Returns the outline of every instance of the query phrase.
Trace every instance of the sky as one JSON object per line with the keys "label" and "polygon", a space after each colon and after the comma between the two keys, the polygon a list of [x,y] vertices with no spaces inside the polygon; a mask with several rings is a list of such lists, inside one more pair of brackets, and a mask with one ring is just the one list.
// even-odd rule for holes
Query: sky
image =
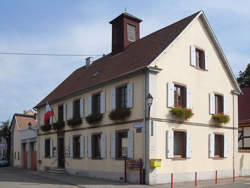
{"label": "sky", "polygon": [[[127,1],[111,0],[106,1],[98,0],[75,0],[71,1],[67,0],[0,0],[0,52],[54,53],[65,54],[74,54],[95,55],[106,54],[111,51],[111,28],[110,21],[126,10],[128,12],[142,19],[141,28],[141,37],[145,36],[172,23],[192,14],[200,10],[203,10],[224,52],[235,75],[238,76],[239,71],[244,71],[248,63],[250,63],[250,0],[244,0],[239,1],[231,0],[177,0],[136,0],[125,0]],[[85,61],[85,57],[65,57],[0,55],[0,122],[12,118],[14,113],[21,113],[25,110],[31,109],[45,97],[59,84],[76,69],[84,65]]]}

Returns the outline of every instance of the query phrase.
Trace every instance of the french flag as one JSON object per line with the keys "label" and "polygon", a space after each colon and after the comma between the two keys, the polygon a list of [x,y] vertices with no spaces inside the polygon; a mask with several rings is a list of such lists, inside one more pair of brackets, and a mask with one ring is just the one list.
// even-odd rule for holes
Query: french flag
{"label": "french flag", "polygon": [[46,106],[44,118],[44,124],[46,124],[50,117],[54,116],[54,113],[48,102],[47,101]]}

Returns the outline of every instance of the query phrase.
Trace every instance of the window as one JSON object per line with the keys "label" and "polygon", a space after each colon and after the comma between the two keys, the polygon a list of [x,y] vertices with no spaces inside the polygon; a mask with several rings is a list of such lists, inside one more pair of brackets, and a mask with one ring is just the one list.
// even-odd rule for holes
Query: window
{"label": "window", "polygon": [[73,158],[80,158],[80,136],[74,136],[73,139]]}
{"label": "window", "polygon": [[92,135],[92,158],[96,159],[100,159],[101,157],[101,134],[94,134],[96,135]]}
{"label": "window", "polygon": [[46,139],[45,142],[45,158],[51,157],[50,156],[50,139]]}
{"label": "window", "polygon": [[94,94],[92,97],[92,113],[95,114],[100,114],[100,93],[96,93],[98,94]]}
{"label": "window", "polygon": [[186,88],[183,86],[178,85],[174,85],[174,104],[175,108],[177,106],[186,107]]}
{"label": "window", "polygon": [[117,97],[116,95],[116,100],[117,108],[122,108],[126,107],[127,101],[127,85],[123,86],[122,86],[116,89],[117,90],[116,93]]}
{"label": "window", "polygon": [[214,146],[215,148],[214,153],[214,157],[223,157],[224,155],[224,135],[215,134],[215,146]]}
{"label": "window", "polygon": [[134,42],[135,40],[136,42],[136,26],[129,24],[127,24],[127,29],[128,41]]}
{"label": "window", "polygon": [[117,135],[117,158],[127,158],[128,156],[128,131],[121,131],[123,132],[118,132]]}
{"label": "window", "polygon": [[63,105],[59,105],[58,108],[58,121],[63,121],[64,119],[63,120],[64,113],[63,109],[64,111]]}
{"label": "window", "polygon": [[73,102],[73,118],[76,119],[80,118],[80,99],[76,100]]}
{"label": "window", "polygon": [[204,51],[196,48],[195,51],[196,63],[196,67],[197,67],[201,69],[205,69],[205,55]]}
{"label": "window", "polygon": [[215,114],[219,113],[223,113],[223,96],[219,95],[215,95]]}
{"label": "window", "polygon": [[182,158],[186,157],[186,134],[185,132],[175,131],[174,132],[174,157],[178,157]]}

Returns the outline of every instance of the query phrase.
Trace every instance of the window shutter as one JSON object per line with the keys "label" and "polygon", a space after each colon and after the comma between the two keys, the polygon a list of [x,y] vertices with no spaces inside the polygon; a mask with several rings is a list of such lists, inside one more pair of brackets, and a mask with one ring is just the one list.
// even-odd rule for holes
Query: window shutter
{"label": "window shutter", "polygon": [[73,102],[72,100],[69,104],[69,111],[70,111],[69,115],[69,119],[72,119],[73,117]]}
{"label": "window shutter", "polygon": [[195,47],[196,46],[192,45],[190,47],[190,56],[191,60],[190,58],[190,63],[192,66],[196,66],[196,60]]}
{"label": "window shutter", "polygon": [[215,134],[211,133],[209,136],[209,157],[212,158],[214,157],[215,141]]}
{"label": "window shutter", "polygon": [[127,108],[132,108],[133,106],[133,83],[129,83],[128,85],[127,83],[127,98],[126,102],[127,100],[127,106],[126,104]]}
{"label": "window shutter", "polygon": [[208,70],[209,64],[209,59],[207,51],[205,51],[205,70]]}
{"label": "window shutter", "polygon": [[44,140],[43,151],[43,157],[45,157],[45,153],[46,149],[45,150],[46,144],[46,140]]}
{"label": "window shutter", "polygon": [[129,130],[128,133],[128,158],[133,158],[134,156],[134,137],[133,130]]}
{"label": "window shutter", "polygon": [[70,141],[69,146],[69,157],[72,158],[73,158],[73,136],[70,136],[70,140],[68,141]]}
{"label": "window shutter", "polygon": [[50,157],[53,157],[53,141],[51,137],[50,142]]}
{"label": "window shutter", "polygon": [[110,152],[111,158],[115,158],[116,156],[116,133],[111,133],[110,138]]}
{"label": "window shutter", "polygon": [[169,130],[168,132],[167,130],[167,158],[173,158],[174,154],[174,134],[173,130]]}
{"label": "window shutter", "polygon": [[169,82],[167,88],[168,88],[167,91],[167,101],[168,107],[174,107],[174,84],[171,82]]}
{"label": "window shutter", "polygon": [[105,133],[102,133],[101,136],[101,158],[106,158],[106,137]]}
{"label": "window shutter", "polygon": [[224,158],[228,157],[228,137],[225,133],[224,138],[224,149],[223,156]]}
{"label": "window shutter", "polygon": [[228,112],[227,109],[228,111],[227,106],[227,100],[226,96],[223,96],[223,110],[224,114],[228,114]]}
{"label": "window shutter", "polygon": [[100,107],[100,111],[102,114],[105,113],[105,102],[106,104],[105,97],[105,93],[103,90],[100,95],[100,102],[101,100]]}
{"label": "window shutter", "polygon": [[192,137],[190,132],[188,131],[186,134],[186,158],[191,158],[192,156]]}
{"label": "window shutter", "polygon": [[52,115],[49,119],[51,126],[53,123],[53,117]]}
{"label": "window shutter", "polygon": [[84,136],[80,136],[80,157],[83,158],[84,158],[85,144],[84,140]]}
{"label": "window shutter", "polygon": [[63,119],[66,123],[67,117],[67,104],[63,104]]}
{"label": "window shutter", "polygon": [[110,97],[111,105],[111,110],[115,110],[116,108],[116,88],[112,88],[111,91]]}
{"label": "window shutter", "polygon": [[92,96],[88,96],[88,115],[91,115],[92,113]]}
{"label": "window shutter", "polygon": [[210,114],[215,114],[215,97],[214,93],[210,93],[209,95],[210,101]]}
{"label": "window shutter", "polygon": [[80,117],[83,118],[84,116],[84,101],[82,97],[80,100]]}
{"label": "window shutter", "polygon": [[88,158],[92,158],[92,136],[90,135],[88,135],[87,140],[88,144],[87,142],[88,146]]}
{"label": "window shutter", "polygon": [[186,91],[186,107],[190,109],[192,109],[192,92],[191,88],[187,88]]}

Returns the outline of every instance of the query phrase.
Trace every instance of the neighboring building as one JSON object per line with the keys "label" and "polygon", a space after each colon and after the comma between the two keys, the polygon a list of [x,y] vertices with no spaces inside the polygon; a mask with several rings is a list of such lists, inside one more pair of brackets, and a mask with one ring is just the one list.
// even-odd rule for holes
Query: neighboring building
{"label": "neighboring building", "polygon": [[7,157],[7,142],[5,136],[2,134],[4,134],[2,130],[0,128],[0,159],[6,159]]}
{"label": "neighboring building", "polygon": [[37,159],[36,154],[37,148],[37,124],[36,115],[33,111],[29,110],[23,114],[14,114],[10,125],[11,137],[11,158],[10,162],[11,166],[18,167],[20,167],[32,169],[36,170]]}
{"label": "neighboring building", "polygon": [[250,88],[242,88],[243,95],[239,96],[239,110],[238,108],[239,114],[239,149],[244,150],[249,150],[250,152]]}
{"label": "neighboring building", "polygon": [[[45,131],[39,132],[41,153],[39,169],[44,170],[48,168],[64,168],[69,173],[116,180],[124,179],[124,159],[142,159],[146,183],[151,184],[169,183],[173,172],[175,181],[189,181],[194,180],[194,172],[198,173],[199,180],[214,178],[216,169],[220,177],[233,177],[233,169],[238,169],[238,140],[238,96],[241,91],[222,50],[203,12],[200,11],[145,37],[140,39],[140,25],[141,20],[127,13],[122,14],[110,22],[112,26],[112,52],[103,57],[76,70],[36,106],[39,126]],[[192,109],[194,114],[192,118],[186,121],[179,121],[169,112],[175,106]],[[55,117],[44,125],[43,121],[46,101],[54,108]],[[217,125],[212,118],[212,114],[223,113],[229,115],[230,120],[227,124]],[[127,173],[129,182],[139,182],[139,172],[130,169]],[[57,126],[65,120],[66,126],[59,131],[53,130],[47,130],[50,124],[57,122]],[[161,166],[154,168],[149,166],[152,159],[161,159]],[[149,96],[153,96],[153,102],[149,114],[149,103]],[[130,116],[125,118],[130,112]]]}

